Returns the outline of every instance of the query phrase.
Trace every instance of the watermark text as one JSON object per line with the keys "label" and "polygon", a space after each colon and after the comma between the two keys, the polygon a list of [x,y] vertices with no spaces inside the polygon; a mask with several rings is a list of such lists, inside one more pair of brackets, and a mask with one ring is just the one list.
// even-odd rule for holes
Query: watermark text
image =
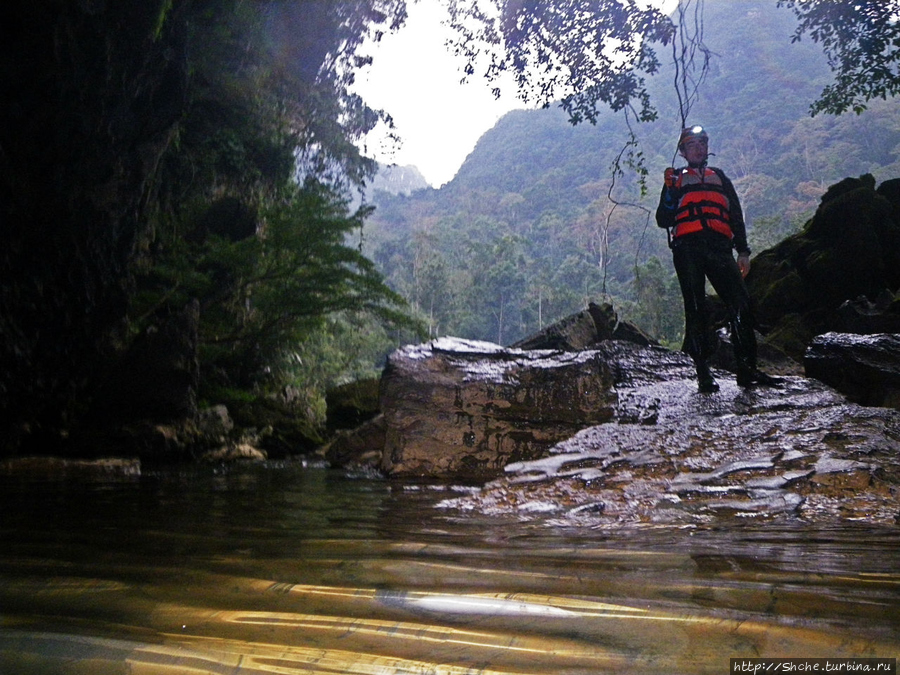
{"label": "watermark text", "polygon": [[878,675],[897,675],[896,664],[896,658],[731,658],[729,673],[759,675],[780,673],[794,673],[803,675],[809,673],[831,673],[835,674],[846,673],[870,673]]}

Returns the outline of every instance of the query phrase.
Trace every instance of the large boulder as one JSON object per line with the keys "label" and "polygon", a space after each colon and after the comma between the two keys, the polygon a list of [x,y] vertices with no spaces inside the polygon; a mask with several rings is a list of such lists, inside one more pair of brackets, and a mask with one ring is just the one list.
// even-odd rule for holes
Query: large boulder
{"label": "large boulder", "polygon": [[445,338],[424,344],[402,348],[391,355],[382,377],[381,402],[385,425],[385,444],[381,468],[390,475],[443,476],[482,478],[498,474],[507,463],[540,457],[549,447],[585,427],[611,419],[617,399],[613,386],[616,377],[605,351],[564,352],[548,350],[525,351],[482,342]]}
{"label": "large boulder", "polygon": [[611,305],[592,304],[508,348],[491,343],[445,338],[422,345],[405,347],[391,356],[380,381],[379,400],[373,403],[368,382],[356,383],[329,392],[328,405],[329,430],[334,436],[318,453],[333,465],[376,468],[390,475],[479,478],[497,475],[507,462],[541,455],[549,446],[591,424],[609,419],[616,397],[612,385],[617,363],[609,358],[616,349],[610,341],[622,341],[645,346],[657,344],[636,327],[619,319]]}
{"label": "large boulder", "polygon": [[862,405],[900,408],[900,334],[884,334],[862,335],[830,332],[814,338],[805,355],[804,364],[808,376],[816,378],[840,391],[851,400]]}
{"label": "large boulder", "polygon": [[806,347],[815,335],[839,329],[842,319],[839,309],[845,302],[863,297],[873,300],[888,291],[894,293],[900,286],[900,179],[885,181],[876,190],[874,177],[866,175],[856,179],[848,178],[833,186],[826,192],[816,213],[803,230],[757,256],[747,280],[749,290],[756,303],[756,314],[761,330],[771,342],[799,361]]}
{"label": "large boulder", "polygon": [[601,305],[591,302],[585,310],[564,318],[535,334],[513,344],[514,348],[529,350],[540,349],[556,349],[568,351],[576,351],[591,348],[606,340],[624,340],[643,345],[654,345],[659,344],[631,323],[620,321],[614,307],[607,303]]}

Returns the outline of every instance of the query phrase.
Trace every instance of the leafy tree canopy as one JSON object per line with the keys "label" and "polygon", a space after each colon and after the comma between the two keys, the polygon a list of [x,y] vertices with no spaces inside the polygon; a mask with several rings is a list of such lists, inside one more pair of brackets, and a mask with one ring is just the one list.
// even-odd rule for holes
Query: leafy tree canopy
{"label": "leafy tree canopy", "polygon": [[545,105],[558,99],[573,123],[584,121],[596,122],[598,102],[617,110],[637,106],[640,120],[656,118],[645,87],[645,76],[656,72],[660,64],[652,43],[668,43],[674,36],[674,23],[655,8],[641,8],[632,0],[600,0],[592,3],[579,0],[449,0],[451,23],[458,36],[453,45],[455,52],[466,59],[466,74],[471,75],[487,60],[484,76],[494,84],[506,72],[514,74],[522,100]]}
{"label": "leafy tree canopy", "polygon": [[857,114],[866,109],[865,103],[872,99],[894,97],[900,90],[900,3],[896,0],[868,0],[861,2],[836,2],[832,0],[779,0],[778,6],[792,8],[800,21],[792,40],[799,41],[804,34],[809,34],[815,42],[821,44],[836,80],[824,88],[818,100],[812,104],[810,112],[814,115],[820,112],[840,114],[852,108]]}
{"label": "leafy tree canopy", "polygon": [[[630,0],[447,0],[451,17],[450,25],[456,29],[455,52],[465,58],[468,76],[483,68],[486,79],[495,84],[503,73],[513,73],[522,100],[547,106],[558,99],[572,122],[597,121],[598,105],[634,113],[637,119],[648,122],[657,116],[646,87],[645,76],[657,73],[660,63],[653,44],[672,44],[675,61],[683,69],[676,80],[702,82],[710,53],[703,48],[703,0],[680,0],[674,20],[653,9]],[[792,39],[797,42],[806,33],[823,48],[835,77],[811,107],[812,114],[823,112],[839,114],[851,108],[859,113],[870,99],[894,96],[900,89],[900,0],[868,0],[861,2],[840,2],[833,0],[777,0],[777,7],[791,7],[800,22]],[[702,65],[693,62],[698,50],[706,56]],[[693,93],[688,89],[683,92],[686,103]]]}
{"label": "leafy tree canopy", "polygon": [[396,29],[406,18],[406,0],[355,0],[343,2],[203,0],[192,5],[186,23],[192,50],[192,76],[187,109],[179,126],[177,140],[163,158],[157,180],[159,194],[155,232],[130,314],[153,322],[155,313],[175,309],[194,297],[200,300],[201,371],[206,385],[251,387],[284,368],[302,344],[330,323],[325,318],[347,313],[365,313],[373,322],[416,328],[407,316],[404,300],[384,284],[380,275],[352,243],[372,208],[350,210],[345,194],[349,186],[364,186],[376,163],[362,156],[355,142],[380,119],[391,121],[385,112],[373,110],[350,91],[354,69],[370,60],[360,49],[367,39],[377,40],[383,32]]}
{"label": "leafy tree canopy", "polygon": [[181,123],[179,142],[168,154],[191,177],[163,175],[162,180],[177,183],[183,199],[185,184],[208,194],[223,190],[248,192],[269,190],[294,177],[295,158],[300,158],[302,171],[332,183],[361,184],[374,173],[375,163],[361,155],[355,141],[371,130],[380,119],[391,125],[387,112],[370,109],[360,97],[350,92],[356,68],[372,60],[362,50],[367,40],[377,41],[384,32],[397,29],[406,20],[406,0],[353,0],[338,2],[268,0],[250,3],[233,0],[203,0],[191,4],[185,20],[191,58],[189,65],[192,73],[188,111]]}

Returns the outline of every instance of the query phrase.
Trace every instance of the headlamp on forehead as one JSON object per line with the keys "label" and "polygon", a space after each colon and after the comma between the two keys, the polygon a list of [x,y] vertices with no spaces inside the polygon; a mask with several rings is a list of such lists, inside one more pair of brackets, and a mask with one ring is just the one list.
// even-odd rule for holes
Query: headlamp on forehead
{"label": "headlamp on forehead", "polygon": [[684,143],[690,140],[700,140],[708,143],[708,134],[702,126],[696,125],[690,127],[684,128],[681,133],[679,140],[678,147],[682,148]]}

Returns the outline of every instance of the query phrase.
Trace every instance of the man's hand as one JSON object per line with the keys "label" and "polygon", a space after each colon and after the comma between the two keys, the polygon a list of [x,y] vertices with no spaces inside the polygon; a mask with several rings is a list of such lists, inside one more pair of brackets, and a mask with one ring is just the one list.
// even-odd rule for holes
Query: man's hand
{"label": "man's hand", "polygon": [[751,265],[750,262],[750,257],[749,253],[739,253],[737,260],[737,263],[741,273],[742,278],[746,278],[750,270]]}
{"label": "man's hand", "polygon": [[671,188],[675,187],[676,181],[675,169],[670,167],[665,169],[664,174],[664,183],[667,188]]}

